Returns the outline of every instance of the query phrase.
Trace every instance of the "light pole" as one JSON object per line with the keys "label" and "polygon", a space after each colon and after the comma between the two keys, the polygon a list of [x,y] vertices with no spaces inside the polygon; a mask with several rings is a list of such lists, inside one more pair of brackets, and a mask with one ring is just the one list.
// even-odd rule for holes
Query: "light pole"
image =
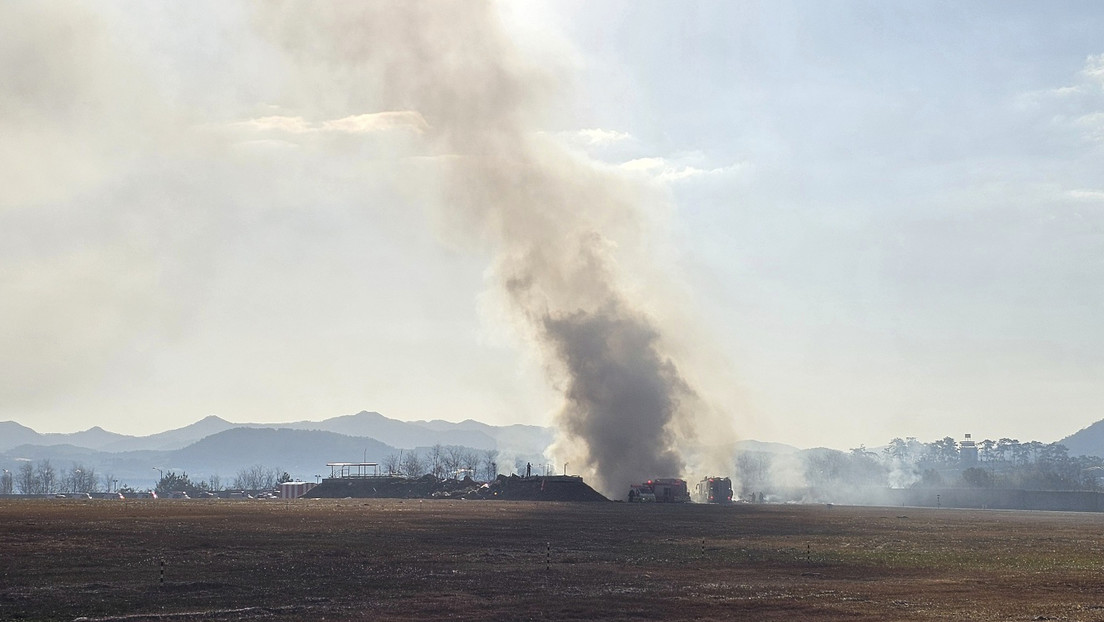
{"label": "light pole", "polygon": [[158,486],[164,478],[163,474],[163,470],[159,467],[153,467],[153,469],[159,471],[159,475]]}

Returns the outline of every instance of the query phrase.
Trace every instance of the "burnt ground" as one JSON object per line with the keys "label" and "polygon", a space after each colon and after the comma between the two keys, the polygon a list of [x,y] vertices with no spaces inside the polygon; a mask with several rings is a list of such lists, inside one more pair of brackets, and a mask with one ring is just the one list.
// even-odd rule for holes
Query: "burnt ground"
{"label": "burnt ground", "polygon": [[[809,506],[693,505],[368,499],[291,501],[86,501],[54,500],[0,501],[0,619],[5,620],[237,620],[615,619],[620,620],[1104,620],[1104,514]],[[165,560],[165,582],[159,583],[160,561]]]}

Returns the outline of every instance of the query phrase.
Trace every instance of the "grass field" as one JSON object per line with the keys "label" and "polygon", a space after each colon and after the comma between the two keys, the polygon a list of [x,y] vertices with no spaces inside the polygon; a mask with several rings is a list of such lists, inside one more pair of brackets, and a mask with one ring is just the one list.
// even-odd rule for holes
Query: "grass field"
{"label": "grass field", "polygon": [[694,620],[1104,620],[1104,514],[807,506],[693,505],[345,499],[281,501],[0,501],[0,620],[149,620],[257,619],[268,620],[431,620],[435,619],[560,620],[623,619]]}

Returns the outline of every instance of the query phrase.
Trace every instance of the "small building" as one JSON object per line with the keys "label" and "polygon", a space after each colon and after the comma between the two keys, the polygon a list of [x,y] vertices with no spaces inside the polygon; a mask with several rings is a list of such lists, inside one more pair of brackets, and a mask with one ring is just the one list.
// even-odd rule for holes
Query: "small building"
{"label": "small building", "polygon": [[292,481],[294,482],[284,482],[279,484],[280,499],[295,499],[303,495],[317,485],[312,482]]}

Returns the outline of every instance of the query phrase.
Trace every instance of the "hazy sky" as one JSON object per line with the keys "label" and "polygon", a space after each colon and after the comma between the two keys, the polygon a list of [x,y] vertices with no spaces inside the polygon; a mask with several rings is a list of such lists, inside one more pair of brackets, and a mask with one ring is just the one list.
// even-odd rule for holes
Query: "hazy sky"
{"label": "hazy sky", "polygon": [[[695,388],[731,418],[740,437],[843,448],[884,443],[894,436],[1058,439],[1104,417],[1104,7],[1099,3],[525,2],[498,7],[517,62],[544,76],[545,108],[528,128],[594,170],[621,180],[643,196],[649,266],[621,266],[644,289],[662,272],[667,337],[689,351]],[[526,336],[506,315],[490,276],[491,252],[452,222],[436,154],[420,143],[433,128],[420,112],[385,100],[373,86],[394,79],[365,62],[338,61],[318,49],[336,23],[314,17],[309,4],[16,2],[0,3],[0,417],[44,431],[73,431],[97,425],[122,433],[148,434],[216,414],[233,421],[280,422],[375,410],[395,418],[548,424],[561,401]]]}

